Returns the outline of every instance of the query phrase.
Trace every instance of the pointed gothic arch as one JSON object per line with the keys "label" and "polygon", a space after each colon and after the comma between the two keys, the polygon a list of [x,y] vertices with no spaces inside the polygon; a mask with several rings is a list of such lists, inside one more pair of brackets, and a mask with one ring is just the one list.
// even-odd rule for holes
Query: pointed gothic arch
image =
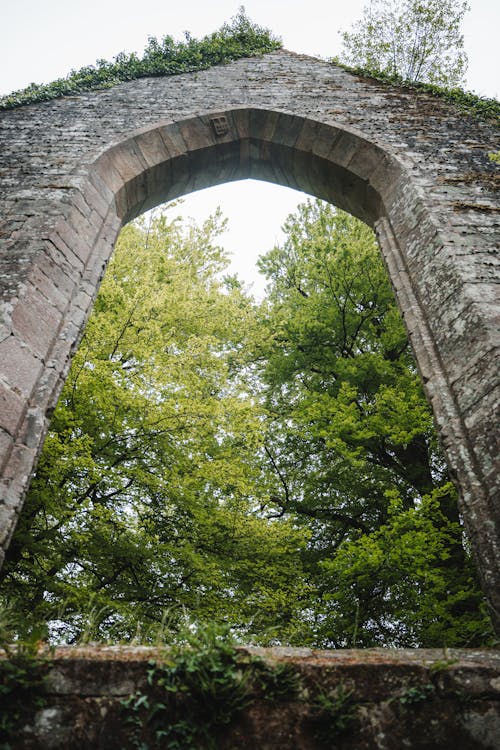
{"label": "pointed gothic arch", "polygon": [[498,383],[495,349],[498,344],[498,304],[491,272],[493,237],[498,228],[486,154],[495,132],[489,124],[476,125],[474,145],[460,112],[432,97],[366,80],[319,61],[281,52],[256,60],[245,60],[198,74],[129,82],[112,90],[20,108],[0,115],[0,204],[4,212],[0,230],[0,288],[4,305],[0,326],[0,468],[0,555],[8,544],[52,413],[120,227],[150,207],[201,188],[250,177],[295,188],[332,202],[375,228],[406,325],[451,471],[460,492],[460,502],[496,625],[500,628],[500,513],[497,481]]}

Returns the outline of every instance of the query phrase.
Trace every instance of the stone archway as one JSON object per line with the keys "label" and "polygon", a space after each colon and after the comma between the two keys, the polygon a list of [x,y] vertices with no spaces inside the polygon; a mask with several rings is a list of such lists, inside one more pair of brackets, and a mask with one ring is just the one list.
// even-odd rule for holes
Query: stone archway
{"label": "stone archway", "polygon": [[496,624],[500,630],[500,516],[496,481],[498,385],[494,354],[498,345],[498,312],[492,250],[499,225],[487,152],[494,149],[494,129],[488,124],[469,121],[453,107],[433,97],[363,79],[322,62],[281,51],[196,74],[129,82],[110,90],[16,109],[0,116],[0,181],[2,210],[0,272],[3,309],[0,327],[0,465],[2,469],[0,516],[0,552],[6,549],[53,409],[121,225],[154,205],[206,186],[251,177],[290,186],[334,203],[375,227],[452,472],[460,491],[461,505]]}

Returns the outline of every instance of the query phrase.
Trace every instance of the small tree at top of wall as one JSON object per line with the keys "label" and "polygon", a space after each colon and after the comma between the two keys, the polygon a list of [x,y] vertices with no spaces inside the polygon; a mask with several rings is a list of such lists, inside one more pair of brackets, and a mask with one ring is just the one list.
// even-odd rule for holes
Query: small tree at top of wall
{"label": "small tree at top of wall", "polygon": [[411,82],[425,82],[450,87],[463,86],[467,63],[467,57],[463,45],[463,36],[460,29],[463,18],[469,7],[466,0],[455,2],[451,0],[373,0],[364,8],[362,17],[353,25],[351,30],[342,33],[343,49],[340,59],[346,64]]}

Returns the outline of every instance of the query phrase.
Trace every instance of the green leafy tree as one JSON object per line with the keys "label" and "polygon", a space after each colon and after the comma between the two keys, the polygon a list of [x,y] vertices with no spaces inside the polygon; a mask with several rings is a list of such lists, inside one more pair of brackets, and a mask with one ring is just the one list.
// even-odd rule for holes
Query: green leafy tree
{"label": "green leafy tree", "polygon": [[187,611],[191,619],[227,622],[238,632],[263,632],[291,621],[301,589],[300,552],[307,535],[287,521],[276,525],[258,514],[254,486],[258,474],[255,457],[262,442],[263,410],[248,395],[238,374],[243,347],[254,318],[252,308],[236,280],[221,280],[228,261],[214,241],[223,226],[218,215],[199,228],[183,229],[179,221],[160,216],[150,224],[130,224],[122,233],[60,399],[23,514],[2,572],[3,590],[19,610],[38,621],[50,621],[53,635],[70,640],[81,637],[129,638],[139,631],[143,640],[166,617],[174,629]]}
{"label": "green leafy tree", "polygon": [[372,231],[354,218],[321,202],[306,202],[286,221],[286,241],[263,257],[260,265],[270,281],[267,298],[261,307],[262,325],[266,332],[261,341],[260,358],[265,402],[272,419],[265,441],[267,511],[271,517],[296,518],[312,535],[303,556],[317,598],[303,622],[302,641],[324,646],[369,645],[419,645],[468,644],[481,642],[490,626],[478,604],[482,601],[464,543],[454,488],[450,485],[408,341]]}
{"label": "green leafy tree", "polygon": [[444,515],[439,502],[444,495],[447,499],[452,488],[446,484],[423,497],[417,507],[405,510],[399,497],[388,492],[388,521],[370,534],[360,535],[357,539],[344,543],[333,558],[322,560],[319,564],[325,575],[324,586],[335,584],[324,596],[322,632],[335,644],[358,646],[380,645],[441,647],[450,645],[468,647],[490,642],[492,633],[482,595],[478,587],[474,568],[469,555],[456,555],[463,533],[460,524]]}
{"label": "green leafy tree", "polygon": [[362,18],[353,25],[352,30],[342,33],[343,45],[341,60],[347,64],[411,82],[423,82],[450,87],[463,86],[467,63],[467,57],[464,49],[461,25],[463,18],[469,7],[467,1],[454,2],[450,0],[372,0],[364,10]]}
{"label": "green leafy tree", "polygon": [[287,222],[285,244],[270,251],[259,263],[270,281],[267,299],[257,308],[234,277],[224,277],[227,260],[215,241],[223,225],[218,214],[198,229],[160,215],[149,224],[137,222],[123,230],[59,402],[26,505],[2,571],[2,595],[29,625],[48,622],[53,639],[71,641],[83,638],[154,640],[162,629],[174,634],[182,624],[209,621],[226,625],[244,640],[314,646],[381,645],[477,645],[487,642],[490,632],[455,501],[399,313],[372,233],[365,225],[321,202],[307,202]]}

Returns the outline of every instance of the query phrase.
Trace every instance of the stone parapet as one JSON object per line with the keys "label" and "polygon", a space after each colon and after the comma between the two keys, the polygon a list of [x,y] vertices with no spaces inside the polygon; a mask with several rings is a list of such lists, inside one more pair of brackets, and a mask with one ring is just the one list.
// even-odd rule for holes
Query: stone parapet
{"label": "stone parapet", "polygon": [[[334,747],[339,750],[437,750],[498,750],[500,746],[500,651],[387,650],[383,649],[324,651],[284,648],[262,649],[238,649],[242,659],[242,680],[253,658],[263,659],[271,669],[288,664],[287,681],[292,671],[297,677],[295,688],[284,688],[282,692],[261,690],[249,697],[245,707],[213,730],[213,746],[223,750],[320,750]],[[44,687],[25,701],[10,732],[16,739],[10,746],[18,750],[120,750],[137,747],[157,748],[182,747],[168,744],[169,729],[179,718],[179,703],[172,700],[172,695],[147,686],[152,660],[165,660],[165,654],[149,648],[89,647],[58,649],[48,662]],[[155,712],[155,706],[172,706],[172,710]],[[143,710],[134,709],[141,694]]]}

